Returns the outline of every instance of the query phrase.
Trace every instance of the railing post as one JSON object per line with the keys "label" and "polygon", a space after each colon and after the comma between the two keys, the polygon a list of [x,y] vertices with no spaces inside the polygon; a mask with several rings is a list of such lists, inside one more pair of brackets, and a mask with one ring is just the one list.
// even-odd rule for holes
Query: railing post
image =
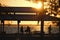
{"label": "railing post", "polygon": [[4,20],[1,20],[2,30],[3,34],[4,32]]}
{"label": "railing post", "polygon": [[44,38],[44,21],[42,17],[41,22],[41,39],[43,40]]}
{"label": "railing post", "polygon": [[18,20],[18,35],[19,33],[19,28],[20,24],[19,26],[20,20]]}

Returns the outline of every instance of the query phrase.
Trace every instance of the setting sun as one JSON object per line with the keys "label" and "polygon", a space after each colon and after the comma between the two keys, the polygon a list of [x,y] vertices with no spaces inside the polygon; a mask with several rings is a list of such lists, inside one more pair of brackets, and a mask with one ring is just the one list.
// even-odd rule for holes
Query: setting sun
{"label": "setting sun", "polygon": [[36,3],[36,4],[35,8],[38,9],[40,9],[42,7],[42,3],[40,2]]}

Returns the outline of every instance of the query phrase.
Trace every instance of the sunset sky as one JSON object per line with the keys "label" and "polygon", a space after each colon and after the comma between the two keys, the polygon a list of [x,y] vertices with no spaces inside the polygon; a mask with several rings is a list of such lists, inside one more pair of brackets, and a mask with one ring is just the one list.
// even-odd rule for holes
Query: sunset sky
{"label": "sunset sky", "polygon": [[[39,6],[39,7],[43,5],[38,4],[38,5],[36,3],[34,3],[31,1],[30,2],[26,0],[0,0],[0,2],[2,4],[2,6],[14,6],[15,7],[36,7]],[[30,23],[31,24],[32,23],[32,24],[37,24],[37,23],[35,23],[36,21],[35,22],[32,22],[32,21],[28,22],[26,21],[26,24],[29,24]],[[22,22],[24,24],[25,22]],[[7,24],[8,22],[6,22]],[[13,24],[14,22],[12,23]],[[32,15],[34,15],[32,14]],[[40,6],[39,5],[40,5]],[[27,14],[26,14],[27,15]],[[29,14],[30,15],[30,14]]]}
{"label": "sunset sky", "polygon": [[[14,7],[35,7],[36,8],[36,7],[39,7],[43,5],[40,5],[41,3],[40,4],[33,3],[32,1],[29,2],[29,1],[26,0],[0,0],[0,2],[2,5],[5,5],[5,6],[14,6]],[[39,6],[40,5],[40,6]]]}

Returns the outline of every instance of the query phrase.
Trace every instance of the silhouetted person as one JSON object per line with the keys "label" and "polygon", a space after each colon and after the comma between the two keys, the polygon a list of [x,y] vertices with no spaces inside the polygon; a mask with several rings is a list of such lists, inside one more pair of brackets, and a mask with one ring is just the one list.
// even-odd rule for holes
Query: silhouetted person
{"label": "silhouetted person", "polygon": [[23,33],[23,27],[22,25],[20,29],[21,33]]}
{"label": "silhouetted person", "polygon": [[59,25],[59,35],[60,33],[60,20],[57,24],[58,27]]}
{"label": "silhouetted person", "polygon": [[30,33],[30,27],[28,25],[27,27],[28,28],[24,31]]}
{"label": "silhouetted person", "polygon": [[51,34],[51,24],[48,28],[49,34]]}

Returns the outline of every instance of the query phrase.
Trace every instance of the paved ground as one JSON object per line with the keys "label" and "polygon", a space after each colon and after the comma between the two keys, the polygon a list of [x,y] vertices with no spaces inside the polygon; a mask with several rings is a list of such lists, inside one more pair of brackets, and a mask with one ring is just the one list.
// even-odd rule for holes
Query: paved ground
{"label": "paved ground", "polygon": [[46,35],[43,37],[39,36],[41,35],[37,35],[25,34],[18,34],[20,35],[16,34],[0,34],[0,40],[60,40],[60,39],[59,35],[48,35],[50,36]]}

